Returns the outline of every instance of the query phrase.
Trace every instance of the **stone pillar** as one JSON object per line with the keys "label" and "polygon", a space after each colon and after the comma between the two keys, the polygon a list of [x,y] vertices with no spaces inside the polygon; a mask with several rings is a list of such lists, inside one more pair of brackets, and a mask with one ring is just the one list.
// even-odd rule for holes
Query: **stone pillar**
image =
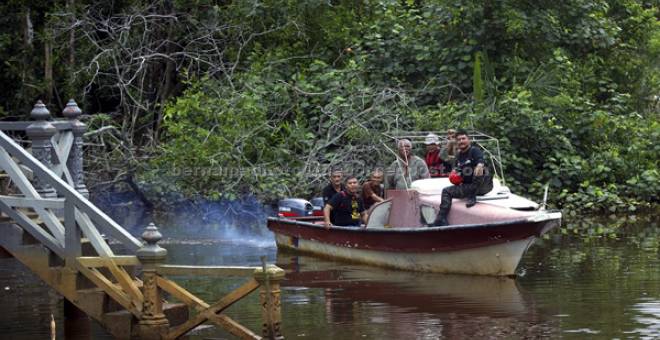
{"label": "stone pillar", "polygon": [[85,197],[89,198],[89,192],[84,182],[83,161],[83,136],[86,131],[86,125],[78,120],[78,118],[82,112],[74,100],[70,99],[62,113],[70,122],[74,139],[67,161],[66,165],[73,179],[75,189]]}
{"label": "stone pillar", "polygon": [[254,273],[254,277],[260,284],[260,301],[262,308],[262,334],[265,339],[285,339],[281,333],[281,311],[280,288],[280,283],[286,273],[280,268],[273,265],[269,265],[256,269]]}
{"label": "stone pillar", "polygon": [[[52,169],[52,155],[54,151],[51,139],[57,132],[56,128],[48,121],[51,117],[49,111],[40,99],[34,106],[30,114],[35,121],[26,128],[26,133],[32,142],[32,153],[35,158],[44,164],[47,168]],[[34,179],[34,187],[41,196],[45,198],[52,198],[57,197],[57,193],[51,185],[40,179],[35,174]]]}
{"label": "stone pillar", "polygon": [[157,266],[163,263],[167,254],[167,250],[157,245],[162,236],[154,224],[150,223],[145,230],[142,237],[146,244],[135,253],[143,267],[143,293],[144,299],[142,311],[142,316],[138,326],[140,339],[161,339],[168,332],[169,326],[169,322],[166,318],[163,312],[162,299],[156,281],[158,275],[157,270]]}

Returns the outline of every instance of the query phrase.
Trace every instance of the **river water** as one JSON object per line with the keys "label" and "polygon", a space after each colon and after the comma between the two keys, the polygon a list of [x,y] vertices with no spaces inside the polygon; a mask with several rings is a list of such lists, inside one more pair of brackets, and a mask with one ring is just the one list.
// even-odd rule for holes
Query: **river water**
{"label": "river water", "polygon": [[[282,327],[285,338],[324,339],[456,339],[471,338],[514,339],[549,338],[660,339],[660,235],[657,216],[651,215],[644,218],[600,221],[569,220],[565,229],[556,231],[530,248],[519,266],[519,275],[516,279],[415,273],[345,263],[279,251],[263,225],[249,228],[250,232],[241,234],[240,222],[228,232],[178,221],[160,228],[167,237],[162,242],[169,252],[167,262],[180,264],[233,265],[260,265],[260,255],[286,270],[286,277],[282,284]],[[50,314],[56,319],[58,338],[63,338],[62,321],[62,299],[13,259],[0,259],[0,332],[3,338],[18,339],[46,338],[49,334]],[[216,279],[201,277],[177,277],[176,281],[211,303],[244,282],[243,278]],[[257,293],[228,308],[227,314],[257,333],[261,322]],[[214,326],[201,326],[190,335],[190,339],[222,339],[231,337]],[[92,325],[93,338],[111,338],[97,325]]]}

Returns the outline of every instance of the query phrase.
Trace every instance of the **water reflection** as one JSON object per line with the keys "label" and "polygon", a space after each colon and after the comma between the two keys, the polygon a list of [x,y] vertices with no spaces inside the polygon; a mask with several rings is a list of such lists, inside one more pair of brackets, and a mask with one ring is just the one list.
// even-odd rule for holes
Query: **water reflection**
{"label": "water reflection", "polygon": [[[520,267],[524,275],[513,280],[503,278],[425,274],[383,269],[279,252],[264,226],[239,230],[228,224],[204,225],[197,221],[158,224],[165,237],[162,244],[168,251],[168,263],[211,265],[261,265],[260,255],[287,270],[282,293],[283,332],[286,338],[331,339],[461,339],[465,338],[508,339],[544,338],[589,339],[633,338],[660,339],[660,232],[657,214],[646,219],[639,218],[626,225],[616,226],[617,237],[600,234],[585,238],[571,232],[565,236],[558,232],[547,239],[537,242],[523,258]],[[62,299],[15,259],[0,259],[0,333],[5,338],[48,338],[50,314],[55,316],[59,339],[64,336]],[[228,278],[188,277],[176,279],[184,286],[208,302],[213,302],[244,282],[245,278]],[[228,309],[229,316],[253,330],[261,328],[261,310],[256,293]],[[232,338],[215,326],[204,326],[191,335],[189,339]],[[92,339],[111,338],[93,322]]]}
{"label": "water reflection", "polygon": [[636,335],[644,339],[657,339],[658,335],[660,335],[660,300],[646,299],[645,300],[636,304],[632,308],[633,314],[637,315],[633,318],[640,326],[631,331],[623,333]]}
{"label": "water reflection", "polygon": [[376,330],[389,338],[431,338],[446,337],[451,338],[468,337],[542,337],[552,333],[552,321],[543,319],[535,310],[533,299],[520,290],[515,280],[507,278],[419,273],[391,270],[355,265],[344,265],[311,257],[278,253],[277,264],[287,271],[286,279],[283,283],[285,303],[305,304],[308,300],[300,290],[306,288],[318,288],[322,291],[326,323],[353,328],[349,336],[366,335]]}

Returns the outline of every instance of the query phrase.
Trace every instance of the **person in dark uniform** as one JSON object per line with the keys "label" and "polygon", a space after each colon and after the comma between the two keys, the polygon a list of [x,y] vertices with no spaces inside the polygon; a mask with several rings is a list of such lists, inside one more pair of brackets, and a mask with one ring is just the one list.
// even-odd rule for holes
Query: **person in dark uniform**
{"label": "person in dark uniform", "polygon": [[333,225],[342,226],[360,226],[361,221],[366,223],[367,216],[362,199],[358,194],[359,188],[358,179],[354,176],[348,176],[346,182],[346,189],[341,191],[333,196],[324,207],[324,218],[326,230]]}
{"label": "person in dark uniform", "polygon": [[442,198],[438,215],[433,226],[443,226],[448,224],[447,217],[451,207],[453,198],[467,198],[466,207],[470,208],[476,204],[476,195],[482,195],[491,191],[493,187],[492,176],[486,168],[483,153],[478,147],[472,145],[470,138],[465,130],[460,130],[455,133],[459,153],[456,155],[455,172],[450,175],[450,179],[454,185],[444,188],[442,192]]}
{"label": "person in dark uniform", "polygon": [[330,171],[329,184],[322,190],[322,194],[323,200],[324,205],[337,193],[345,189],[343,182],[342,184],[343,178],[343,174],[342,170],[338,168],[335,168]]}

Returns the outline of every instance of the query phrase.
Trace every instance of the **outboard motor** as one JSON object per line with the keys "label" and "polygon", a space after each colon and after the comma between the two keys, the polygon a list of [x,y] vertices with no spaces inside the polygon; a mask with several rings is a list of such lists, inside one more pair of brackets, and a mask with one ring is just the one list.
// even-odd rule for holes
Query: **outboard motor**
{"label": "outboard motor", "polygon": [[278,202],[278,216],[283,217],[299,217],[312,216],[314,208],[310,202],[306,200],[298,198],[286,198],[288,199],[283,199]]}

